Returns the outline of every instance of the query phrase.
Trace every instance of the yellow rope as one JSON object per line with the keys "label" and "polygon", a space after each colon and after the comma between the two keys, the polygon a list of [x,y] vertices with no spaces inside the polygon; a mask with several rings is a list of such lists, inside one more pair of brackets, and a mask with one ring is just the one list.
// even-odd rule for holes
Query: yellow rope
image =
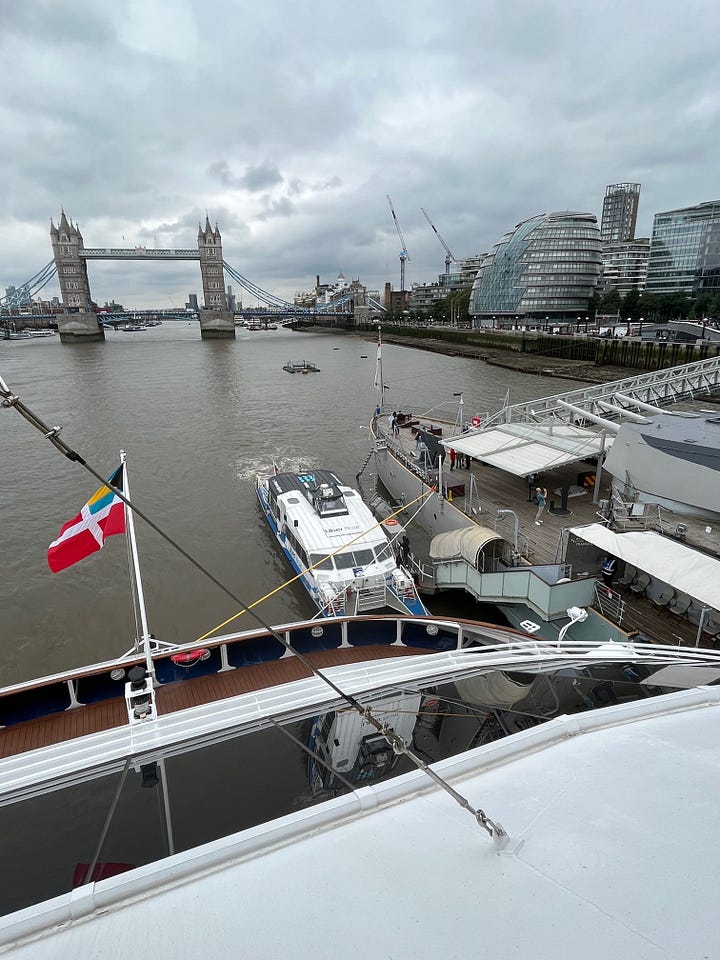
{"label": "yellow rope", "polygon": [[389,520],[394,518],[400,513],[434,492],[437,488],[433,487],[397,510],[384,520],[379,521],[369,528],[338,548],[333,552],[324,556],[318,561],[266,594],[199,637],[195,642],[200,643],[235,620],[247,611],[252,609],[298,580],[305,574],[342,551],[367,534]]}

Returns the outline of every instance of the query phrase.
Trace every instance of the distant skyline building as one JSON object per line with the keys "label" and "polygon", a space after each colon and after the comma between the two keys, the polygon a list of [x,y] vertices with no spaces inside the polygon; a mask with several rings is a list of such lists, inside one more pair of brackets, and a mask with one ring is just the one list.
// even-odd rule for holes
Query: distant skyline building
{"label": "distant skyline building", "polygon": [[607,185],[603,205],[600,233],[603,243],[634,241],[641,185],[637,183],[619,183]]}
{"label": "distant skyline building", "polygon": [[5,306],[12,307],[27,305],[32,302],[28,286],[24,285],[20,287],[12,285],[5,288]]}
{"label": "distant skyline building", "polygon": [[646,281],[650,251],[650,238],[640,238],[632,241],[603,244],[603,275],[598,285],[599,290],[603,291],[611,287],[616,288],[622,297],[633,289],[644,290]]}
{"label": "distant skyline building", "polygon": [[653,225],[646,287],[647,291],[656,294],[684,292],[694,296],[700,294],[720,295],[720,200],[655,214]]}
{"label": "distant skyline building", "polygon": [[469,308],[475,326],[497,326],[523,319],[542,324],[560,320],[575,320],[585,314],[601,273],[602,247],[596,216],[591,213],[563,211],[539,215],[522,222],[504,236],[484,259],[472,287]]}

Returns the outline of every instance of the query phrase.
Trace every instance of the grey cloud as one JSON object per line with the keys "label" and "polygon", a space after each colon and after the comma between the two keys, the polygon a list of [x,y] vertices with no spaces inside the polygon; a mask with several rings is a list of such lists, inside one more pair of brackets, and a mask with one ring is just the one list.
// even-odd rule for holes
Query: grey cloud
{"label": "grey cloud", "polygon": [[[192,246],[206,209],[220,225],[226,259],[262,287],[287,296],[321,276],[333,280],[339,269],[376,287],[399,280],[398,242],[385,197],[391,193],[412,259],[407,266],[408,283],[429,281],[444,270],[444,251],[419,211],[424,205],[456,257],[483,252],[518,221],[550,209],[575,208],[600,213],[605,185],[622,179],[642,182],[638,233],[648,235],[654,212],[716,198],[720,146],[716,135],[720,65],[716,49],[720,10],[711,0],[694,0],[689,9],[665,0],[612,0],[570,8],[560,0],[538,0],[533,6],[458,0],[451,18],[431,0],[418,0],[409,19],[401,8],[369,0],[354,12],[351,30],[342,8],[329,0],[316,0],[311,19],[302,5],[224,5],[220,17],[208,17],[200,0],[178,0],[183,55],[175,59],[159,48],[166,22],[156,6],[121,0],[112,5],[83,0],[71,5],[41,0],[4,5],[0,52],[4,70],[3,134],[12,148],[0,152],[0,288],[33,275],[49,258],[48,219],[64,205],[92,245],[128,241]],[[198,276],[179,272],[101,272],[92,267],[104,298],[185,296]]]}
{"label": "grey cloud", "polygon": [[295,211],[295,206],[288,196],[284,196],[276,200],[267,198],[265,208],[256,218],[261,221],[265,221],[280,217],[289,217],[293,215]]}
{"label": "grey cloud", "polygon": [[283,178],[276,166],[267,160],[256,166],[249,166],[240,178],[232,173],[226,160],[218,160],[208,168],[208,174],[217,179],[225,186],[236,189],[242,189],[252,192],[259,192],[275,185],[283,182]]}

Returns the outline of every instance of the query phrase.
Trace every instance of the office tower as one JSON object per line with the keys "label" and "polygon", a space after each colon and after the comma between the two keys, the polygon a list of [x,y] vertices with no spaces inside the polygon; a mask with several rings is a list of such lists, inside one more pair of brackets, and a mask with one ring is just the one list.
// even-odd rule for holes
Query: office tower
{"label": "office tower", "polygon": [[607,186],[604,199],[600,232],[602,243],[630,241],[634,239],[641,184],[637,183],[621,183]]}

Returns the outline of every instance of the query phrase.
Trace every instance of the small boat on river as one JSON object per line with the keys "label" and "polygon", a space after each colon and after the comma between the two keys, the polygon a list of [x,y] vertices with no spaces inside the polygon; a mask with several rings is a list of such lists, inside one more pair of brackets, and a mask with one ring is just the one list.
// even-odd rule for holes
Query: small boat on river
{"label": "small boat on river", "polygon": [[312,372],[320,372],[320,369],[314,364],[305,360],[298,360],[294,361],[290,360],[283,366],[283,370],[290,373],[299,373],[306,374]]}
{"label": "small boat on river", "polygon": [[394,552],[400,545],[391,543],[386,531],[392,531],[397,541],[404,530],[396,520],[377,521],[356,490],[342,484],[337,475],[328,470],[312,470],[304,473],[283,473],[257,478],[257,495],[267,521],[285,555],[323,616],[330,617],[390,609],[410,615],[427,615],[427,611],[418,596],[415,584],[407,569],[397,563]]}

